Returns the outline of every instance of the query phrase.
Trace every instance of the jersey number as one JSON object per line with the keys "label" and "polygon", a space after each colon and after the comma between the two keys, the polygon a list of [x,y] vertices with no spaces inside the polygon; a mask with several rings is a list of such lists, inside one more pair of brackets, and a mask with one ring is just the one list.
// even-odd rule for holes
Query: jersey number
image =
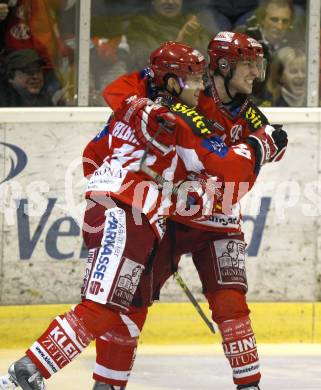
{"label": "jersey number", "polygon": [[233,146],[235,153],[246,158],[250,160],[251,158],[251,153],[246,144],[240,144],[236,146]]}

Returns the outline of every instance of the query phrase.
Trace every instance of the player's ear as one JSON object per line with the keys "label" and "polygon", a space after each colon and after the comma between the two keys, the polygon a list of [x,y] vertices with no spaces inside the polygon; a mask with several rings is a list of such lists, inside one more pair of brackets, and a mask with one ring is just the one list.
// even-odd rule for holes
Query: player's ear
{"label": "player's ear", "polygon": [[167,90],[170,91],[178,91],[180,87],[178,81],[175,77],[169,77],[167,81]]}

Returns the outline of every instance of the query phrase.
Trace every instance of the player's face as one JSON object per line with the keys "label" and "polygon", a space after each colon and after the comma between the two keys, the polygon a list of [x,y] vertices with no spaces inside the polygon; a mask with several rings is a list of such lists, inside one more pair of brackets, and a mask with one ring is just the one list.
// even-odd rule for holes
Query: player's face
{"label": "player's face", "polygon": [[232,79],[230,80],[229,87],[230,92],[233,97],[238,93],[247,94],[247,95],[252,93],[253,85],[255,79],[259,77],[260,71],[258,62],[254,61],[239,61],[236,65],[233,75]]}
{"label": "player's face", "polygon": [[305,67],[305,57],[300,57],[286,64],[280,81],[283,86],[290,92],[296,96],[301,96],[305,94],[305,82],[306,78]]}
{"label": "player's face", "polygon": [[187,105],[191,107],[193,107],[197,105],[200,93],[204,89],[203,74],[199,74],[199,75],[188,76],[184,81],[185,86],[184,87],[181,93],[180,97],[183,102]]}
{"label": "player's face", "polygon": [[153,0],[152,4],[156,12],[160,15],[169,18],[173,18],[179,15],[181,12],[183,0]]}
{"label": "player's face", "polygon": [[275,4],[271,4],[267,6],[265,17],[262,22],[262,26],[264,38],[269,42],[273,44],[279,43],[284,37],[290,26],[291,22],[291,10],[288,6],[283,7],[279,7]]}

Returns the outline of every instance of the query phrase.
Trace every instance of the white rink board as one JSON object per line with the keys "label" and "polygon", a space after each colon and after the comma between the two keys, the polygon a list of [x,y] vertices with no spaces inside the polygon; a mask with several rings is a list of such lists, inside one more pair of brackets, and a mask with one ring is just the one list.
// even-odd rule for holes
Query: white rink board
{"label": "white rink board", "polygon": [[[0,128],[0,183],[10,175],[18,174],[0,185],[0,304],[62,303],[78,301],[85,261],[79,225],[84,207],[83,190],[85,186],[80,163],[81,153],[88,140],[102,128],[107,109],[99,109],[98,114],[92,110],[70,114],[66,111],[46,114],[28,111],[25,123],[21,111],[7,110]],[[312,301],[321,299],[321,238],[320,218],[321,214],[321,154],[319,111],[313,110],[296,115],[291,113],[287,117],[286,127],[290,142],[286,156],[282,162],[264,168],[254,189],[246,199],[243,213],[246,217],[245,230],[250,252],[247,264],[250,300],[285,301]],[[181,273],[198,298],[202,298],[198,278],[190,257],[185,257],[182,262]],[[163,291],[163,300],[172,301],[187,300],[179,288],[171,279]],[[270,118],[272,123],[280,120],[285,113],[272,111]],[[318,189],[312,187],[311,182],[319,183]],[[300,117],[307,122],[300,124]]]}

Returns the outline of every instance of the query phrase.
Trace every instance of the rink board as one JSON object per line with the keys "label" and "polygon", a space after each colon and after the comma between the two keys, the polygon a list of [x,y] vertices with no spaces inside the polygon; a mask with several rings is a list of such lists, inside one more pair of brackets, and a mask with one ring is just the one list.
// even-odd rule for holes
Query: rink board
{"label": "rink board", "polygon": [[[321,343],[321,303],[250,303],[252,322],[258,343]],[[157,303],[153,305],[149,312],[148,318],[141,336],[140,343],[144,345],[157,344],[162,345],[181,344],[216,344],[221,342],[220,336],[211,333],[191,304],[184,302],[180,303]],[[70,305],[32,305],[30,306],[9,306],[0,308],[0,349],[11,348],[26,348],[42,333],[49,323],[57,315],[69,311]],[[210,319],[207,304],[202,303],[202,307]]]}
{"label": "rink board", "polygon": [[[20,305],[77,302],[82,281],[86,255],[82,242],[80,229],[84,207],[83,192],[86,183],[82,177],[81,162],[81,153],[88,140],[103,128],[103,124],[109,113],[107,109],[91,110],[62,109],[56,110],[5,110],[1,112],[0,141],[0,305]],[[290,301],[313,302],[321,299],[321,230],[320,223],[321,207],[320,110],[299,110],[286,112],[270,110],[271,123],[287,121],[285,127],[289,134],[289,147],[284,161],[264,167],[255,188],[244,200],[244,228],[248,245],[247,269],[249,284],[249,301],[283,302]],[[198,299],[203,299],[200,284],[190,256],[185,256],[181,264],[181,274]],[[161,295],[164,301],[186,301],[186,297],[174,281],[170,279]]]}

